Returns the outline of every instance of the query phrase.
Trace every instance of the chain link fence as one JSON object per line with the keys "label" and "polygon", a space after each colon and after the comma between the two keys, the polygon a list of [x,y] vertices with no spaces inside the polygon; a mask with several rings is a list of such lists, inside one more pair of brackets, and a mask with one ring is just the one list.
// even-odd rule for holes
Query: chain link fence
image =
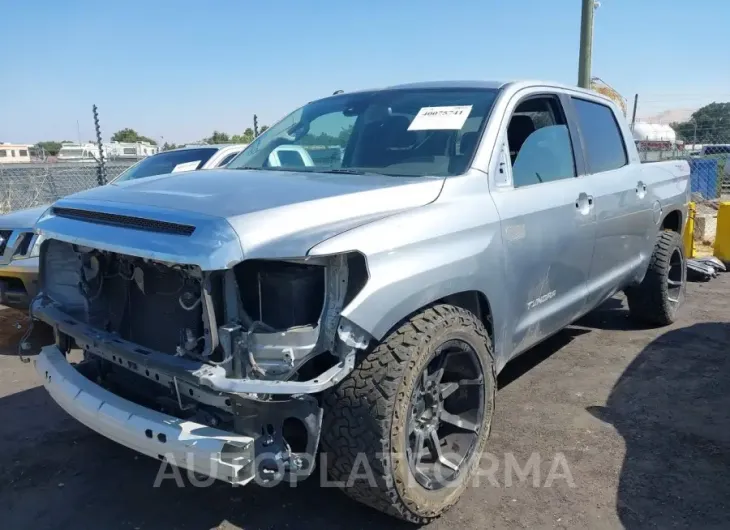
{"label": "chain link fence", "polygon": [[[68,162],[49,163],[0,164],[0,214],[51,203],[60,198],[98,185],[98,168],[95,162],[74,163]],[[699,130],[699,134],[693,134],[703,142],[649,141],[636,141],[642,163],[669,160],[686,160],[690,163],[692,192],[707,200],[730,198],[730,134]],[[133,164],[137,160],[113,160],[105,163],[107,181],[111,181]]]}
{"label": "chain link fence", "polygon": [[[8,213],[13,211],[51,203],[60,198],[90,188],[98,186],[98,169],[96,163],[30,163],[28,164],[0,164],[0,214]],[[136,162],[132,160],[121,162],[110,162],[105,163],[107,180],[110,181]]]}
{"label": "chain link fence", "polygon": [[703,143],[688,143],[678,144],[673,142],[649,141],[638,141],[637,145],[642,162],[653,162],[667,160],[687,160],[690,166],[691,188],[693,193],[702,195],[703,199],[710,200],[718,199],[724,196],[730,196],[730,135],[721,135]]}
{"label": "chain link fence", "polygon": [[697,86],[692,92],[676,91],[635,94],[632,117],[634,137],[638,140],[637,145],[642,160],[647,162],[679,159],[686,160],[690,163],[692,192],[697,200],[700,194],[707,201],[727,200],[730,195],[730,95],[726,88]]}

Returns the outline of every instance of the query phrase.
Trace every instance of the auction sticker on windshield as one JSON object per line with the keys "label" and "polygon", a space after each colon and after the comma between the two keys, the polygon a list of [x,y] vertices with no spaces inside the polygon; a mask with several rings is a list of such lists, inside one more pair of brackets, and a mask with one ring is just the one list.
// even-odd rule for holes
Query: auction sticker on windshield
{"label": "auction sticker on windshield", "polygon": [[472,109],[472,104],[465,106],[453,106],[425,107],[421,108],[407,129],[410,131],[433,130],[460,130],[466,121]]}

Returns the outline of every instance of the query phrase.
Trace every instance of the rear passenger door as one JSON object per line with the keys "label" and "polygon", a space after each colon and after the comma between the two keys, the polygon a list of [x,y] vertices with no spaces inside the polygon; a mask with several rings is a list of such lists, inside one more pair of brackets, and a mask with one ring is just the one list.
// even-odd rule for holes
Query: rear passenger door
{"label": "rear passenger door", "polygon": [[583,173],[582,153],[574,133],[574,126],[566,117],[561,95],[543,92],[534,94],[527,93],[508,106],[509,121],[502,133],[497,145],[501,148],[499,169],[493,175],[507,174],[506,181],[491,186],[491,194],[500,216],[506,275],[506,290],[509,294],[509,328],[511,356],[520,353],[571,322],[581,314],[585,304],[586,286],[593,250],[595,231],[595,215],[582,179],[577,177]]}
{"label": "rear passenger door", "polygon": [[613,109],[600,101],[574,96],[571,100],[580,133],[586,164],[586,188],[593,198],[596,218],[596,242],[587,286],[588,305],[592,308],[625,286],[633,277],[639,268],[649,257],[645,254],[654,244],[646,239],[653,237],[656,225],[653,220],[651,193],[642,177],[641,164],[630,164],[623,133]]}

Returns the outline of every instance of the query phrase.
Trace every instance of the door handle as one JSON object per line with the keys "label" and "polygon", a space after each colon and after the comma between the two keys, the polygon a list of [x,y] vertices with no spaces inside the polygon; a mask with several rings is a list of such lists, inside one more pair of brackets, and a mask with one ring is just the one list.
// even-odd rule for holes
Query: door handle
{"label": "door handle", "polygon": [[580,193],[575,203],[576,209],[578,209],[582,214],[587,215],[589,211],[593,208],[593,196],[588,195],[585,193]]}

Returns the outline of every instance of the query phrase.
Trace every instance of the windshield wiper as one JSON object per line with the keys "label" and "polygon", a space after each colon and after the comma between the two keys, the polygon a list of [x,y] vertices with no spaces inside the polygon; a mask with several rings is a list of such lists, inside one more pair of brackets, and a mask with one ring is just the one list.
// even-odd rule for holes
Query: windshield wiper
{"label": "windshield wiper", "polygon": [[264,167],[244,166],[239,167],[232,167],[227,169],[248,170],[273,171],[282,172],[291,172],[295,173],[306,172],[314,172],[311,168],[293,167]]}
{"label": "windshield wiper", "polygon": [[228,169],[245,170],[252,170],[275,171],[287,172],[306,173],[344,174],[353,175],[383,175],[385,174],[369,171],[365,171],[356,169],[348,168],[319,169],[312,167],[289,167],[285,168],[281,167],[263,167],[242,166],[238,167],[232,167]]}
{"label": "windshield wiper", "polygon": [[378,173],[368,172],[360,170],[348,168],[333,168],[335,169],[322,170],[316,171],[321,173],[344,174],[357,175],[376,174],[380,174]]}

